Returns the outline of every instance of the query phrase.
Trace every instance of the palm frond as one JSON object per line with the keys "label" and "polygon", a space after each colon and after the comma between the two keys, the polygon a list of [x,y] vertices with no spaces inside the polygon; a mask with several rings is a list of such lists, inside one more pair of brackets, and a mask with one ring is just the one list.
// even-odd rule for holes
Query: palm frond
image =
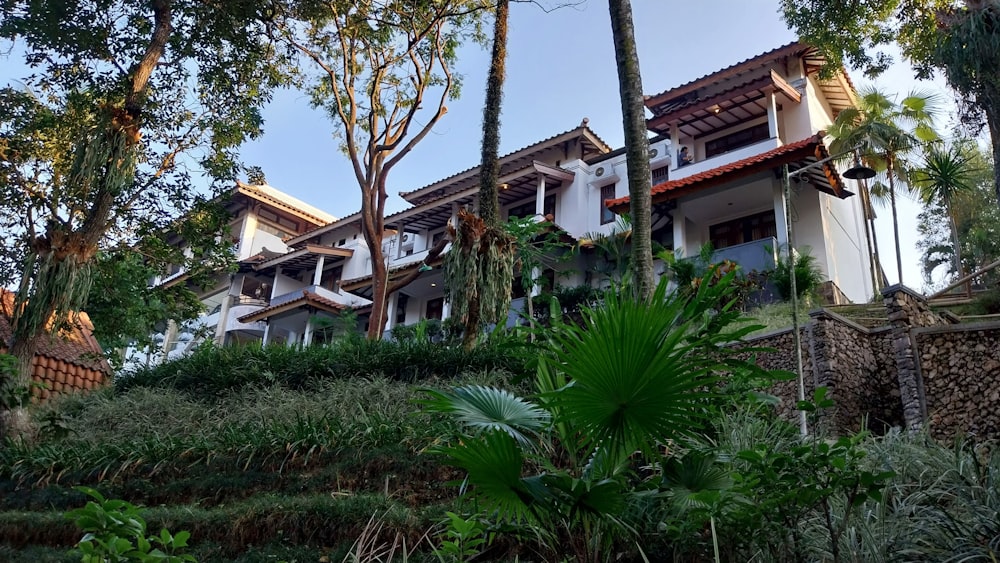
{"label": "palm frond", "polygon": [[476,433],[498,431],[505,433],[522,445],[529,448],[535,446],[538,431],[548,424],[550,418],[549,413],[536,405],[505,390],[487,386],[473,385],[446,391],[427,389],[423,391],[432,398],[421,401],[428,412],[437,412],[451,414],[463,425]]}

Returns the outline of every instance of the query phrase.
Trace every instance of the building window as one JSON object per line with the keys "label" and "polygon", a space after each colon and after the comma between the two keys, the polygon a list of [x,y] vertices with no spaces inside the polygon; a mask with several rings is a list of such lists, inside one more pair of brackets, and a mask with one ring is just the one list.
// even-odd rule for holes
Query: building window
{"label": "building window", "polygon": [[[508,218],[519,218],[532,217],[536,215],[536,201],[532,200],[523,204],[511,207],[508,212]],[[550,215],[555,217],[556,205],[556,197],[553,193],[552,195],[546,196],[543,202],[543,214],[547,216]]]}
{"label": "building window", "polygon": [[395,322],[397,326],[404,325],[406,320],[406,313],[409,295],[403,293],[399,293],[397,299],[396,317]]}
{"label": "building window", "polygon": [[426,310],[425,319],[432,319],[441,320],[443,315],[443,304],[444,300],[442,296],[438,298],[431,299],[426,302]]}
{"label": "building window", "polygon": [[705,152],[706,158],[727,152],[762,141],[770,137],[769,126],[767,122],[726,135],[705,143]]}
{"label": "building window", "polygon": [[777,233],[774,210],[768,211],[713,225],[709,227],[710,241],[715,249],[720,249],[770,237],[776,237]]}
{"label": "building window", "polygon": [[610,184],[600,188],[600,222],[602,225],[613,222],[615,219],[615,215],[613,211],[606,206],[606,201],[615,197],[615,184]]}
{"label": "building window", "polygon": [[652,185],[656,185],[660,183],[666,182],[668,179],[669,166],[663,166],[656,168],[651,171],[651,179]]}

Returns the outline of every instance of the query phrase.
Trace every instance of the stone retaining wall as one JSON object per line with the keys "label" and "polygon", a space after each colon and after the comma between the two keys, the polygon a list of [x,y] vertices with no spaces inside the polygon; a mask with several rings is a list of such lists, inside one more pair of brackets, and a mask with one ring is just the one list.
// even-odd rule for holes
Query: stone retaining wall
{"label": "stone retaining wall", "polygon": [[957,435],[979,438],[1000,438],[1000,323],[981,323],[975,324],[917,329],[913,331],[919,356],[919,364],[922,381],[926,417],[932,437],[949,440]]}
{"label": "stone retaining wall", "polygon": [[[828,394],[837,404],[830,422],[837,432],[854,432],[864,427],[879,434],[894,426],[915,429],[928,425],[933,437],[945,439],[958,435],[968,435],[980,439],[1000,439],[1000,322],[958,325],[954,315],[934,313],[921,295],[898,284],[883,291],[889,326],[873,328],[863,326],[828,310],[815,310],[800,332],[803,352],[803,372],[807,399],[818,385],[828,387]],[[788,329],[747,340],[746,346],[775,348],[774,352],[758,353],[757,362],[761,367],[796,372],[792,332]],[[776,383],[770,392],[782,399],[778,412],[790,419],[796,416],[795,405],[798,395],[798,379]]]}

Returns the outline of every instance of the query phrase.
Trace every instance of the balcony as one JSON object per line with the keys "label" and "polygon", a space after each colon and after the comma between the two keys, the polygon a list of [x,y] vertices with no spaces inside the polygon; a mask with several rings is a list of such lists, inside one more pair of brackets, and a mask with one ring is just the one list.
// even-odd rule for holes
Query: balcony
{"label": "balcony", "polygon": [[303,297],[303,292],[307,291],[334,302],[349,307],[364,305],[370,302],[347,292],[338,293],[317,285],[307,285],[277,296],[270,300],[269,306],[273,307],[279,305],[290,302]]}
{"label": "balcony", "polygon": [[778,241],[772,236],[761,239],[716,250],[712,258],[712,263],[718,263],[724,260],[728,260],[739,264],[744,272],[773,270],[776,264],[778,248]]}
{"label": "balcony", "polygon": [[781,145],[779,138],[771,138],[720,154],[686,165],[671,169],[670,174],[670,180],[679,180],[703,172],[742,160],[774,149]]}

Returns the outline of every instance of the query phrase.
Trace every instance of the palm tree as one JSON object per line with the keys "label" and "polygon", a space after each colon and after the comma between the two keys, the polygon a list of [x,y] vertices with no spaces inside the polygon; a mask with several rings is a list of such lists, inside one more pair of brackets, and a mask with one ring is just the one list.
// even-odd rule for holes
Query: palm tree
{"label": "palm tree", "polygon": [[494,27],[494,36],[484,112],[480,175],[480,218],[468,213],[459,213],[459,225],[455,226],[453,249],[445,257],[445,274],[448,279],[449,295],[454,314],[463,319],[465,325],[463,344],[466,349],[473,348],[483,323],[496,323],[506,316],[510,306],[512,285],[515,242],[501,224],[497,187],[500,168],[498,154],[500,135],[500,117],[505,68],[509,5],[509,0],[497,0]]}
{"label": "palm tree", "polygon": [[651,231],[651,176],[649,164],[649,143],[647,133],[642,83],[634,34],[631,5],[629,0],[609,0],[612,30],[614,41],[624,128],[630,200],[630,213],[633,226],[632,251],[632,268],[637,295],[648,300],[653,294],[655,283],[654,279]]}
{"label": "palm tree", "polygon": [[898,216],[896,203],[897,181],[906,181],[909,154],[922,143],[939,138],[932,125],[937,111],[938,99],[936,95],[921,92],[911,92],[899,102],[873,86],[860,90],[855,106],[842,111],[827,131],[832,136],[831,151],[836,153],[858,148],[865,163],[869,166],[885,174],[886,184],[879,183],[872,187],[871,196],[877,200],[888,201],[892,211],[898,282],[903,284],[902,265],[900,250]]}
{"label": "palm tree", "polygon": [[960,277],[964,274],[961,259],[961,247],[956,219],[953,207],[954,200],[959,194],[972,192],[975,188],[976,176],[981,171],[972,164],[974,157],[967,148],[957,144],[946,147],[932,146],[925,153],[922,166],[911,173],[911,183],[919,190],[919,194],[924,203],[929,205],[937,203],[944,207],[949,220],[953,246],[953,261],[955,274]]}

